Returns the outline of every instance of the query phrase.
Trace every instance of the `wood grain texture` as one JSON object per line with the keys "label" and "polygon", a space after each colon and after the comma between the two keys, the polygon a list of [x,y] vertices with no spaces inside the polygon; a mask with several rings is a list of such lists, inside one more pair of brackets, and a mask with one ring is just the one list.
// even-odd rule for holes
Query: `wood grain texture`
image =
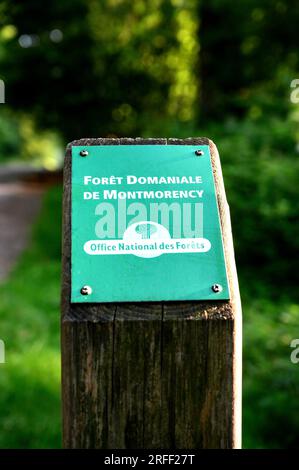
{"label": "wood grain texture", "polygon": [[[63,223],[63,269],[61,306],[62,312],[62,386],[63,408],[63,443],[66,448],[102,448],[106,449],[155,448],[235,448],[241,446],[241,370],[242,352],[241,309],[233,249],[229,211],[225,194],[218,152],[213,142],[206,138],[176,139],[127,139],[81,139],[68,145],[65,160],[64,172]],[[129,303],[101,304],[70,304],[71,265],[71,145],[131,145],[170,145],[206,144],[210,147],[231,297],[229,301]]]}

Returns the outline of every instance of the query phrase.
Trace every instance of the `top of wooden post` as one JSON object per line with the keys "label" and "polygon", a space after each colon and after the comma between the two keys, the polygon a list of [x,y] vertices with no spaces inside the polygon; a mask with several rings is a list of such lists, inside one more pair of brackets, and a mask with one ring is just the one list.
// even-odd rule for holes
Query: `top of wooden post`
{"label": "top of wooden post", "polygon": [[[97,138],[75,140],[68,145],[64,164],[62,315],[64,441],[66,447],[135,448],[169,448],[174,445],[181,449],[196,446],[206,448],[238,448],[241,444],[241,310],[232,239],[229,209],[226,198],[218,152],[215,144],[210,139],[198,137],[185,139]],[[230,300],[110,303],[71,303],[71,190],[72,146],[93,146],[96,145],[209,145],[219,211],[230,296]]]}

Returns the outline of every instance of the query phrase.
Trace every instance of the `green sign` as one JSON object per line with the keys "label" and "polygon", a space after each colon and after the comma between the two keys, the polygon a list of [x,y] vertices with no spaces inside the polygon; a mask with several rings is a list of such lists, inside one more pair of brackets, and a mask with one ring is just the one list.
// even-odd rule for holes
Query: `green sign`
{"label": "green sign", "polygon": [[209,147],[188,145],[106,145],[101,146],[72,146],[72,277],[71,302],[104,302],[229,299],[229,294],[222,240]]}

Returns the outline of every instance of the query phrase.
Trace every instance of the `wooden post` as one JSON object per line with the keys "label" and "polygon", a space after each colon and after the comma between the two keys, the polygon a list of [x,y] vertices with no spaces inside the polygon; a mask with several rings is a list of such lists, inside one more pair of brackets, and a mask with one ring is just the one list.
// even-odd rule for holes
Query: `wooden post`
{"label": "wooden post", "polygon": [[[194,449],[199,448],[238,448],[241,444],[241,311],[232,240],[230,220],[217,148],[211,140],[205,138],[179,139],[82,139],[69,144],[66,154],[64,172],[62,324],[62,385],[63,407],[63,440],[65,448],[139,449],[162,448]],[[209,145],[210,149],[221,224],[231,300],[147,303],[89,304],[70,304],[71,253],[71,145],[115,145],[119,144]]]}

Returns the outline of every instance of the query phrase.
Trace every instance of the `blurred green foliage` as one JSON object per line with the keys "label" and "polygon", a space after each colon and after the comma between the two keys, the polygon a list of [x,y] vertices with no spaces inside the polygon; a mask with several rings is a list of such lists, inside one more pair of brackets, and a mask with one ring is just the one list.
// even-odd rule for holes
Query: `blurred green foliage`
{"label": "blurred green foliage", "polygon": [[[3,78],[9,85],[7,89],[7,101],[16,109],[32,113],[41,127],[58,129],[66,139],[71,140],[80,136],[115,134],[120,135],[142,133],[153,119],[161,123],[172,116],[183,122],[193,120],[197,112],[194,104],[197,94],[197,81],[195,71],[199,49],[197,38],[197,2],[193,0],[187,2],[162,0],[107,0],[103,2],[95,0],[65,0],[60,2],[32,0],[20,4],[7,0],[3,2],[5,25],[2,31],[2,68]],[[59,30],[63,35],[62,41],[53,40],[52,32]],[[27,48],[23,35],[33,45]]]}
{"label": "blurred green foliage", "polygon": [[264,297],[260,296],[254,299],[246,293],[246,283],[241,280],[240,284],[242,295],[244,319],[244,352],[243,375],[243,445],[247,448],[299,448],[299,425],[298,402],[299,385],[298,376],[298,364],[293,364],[290,360],[291,349],[290,344],[293,338],[298,338],[299,310],[299,303],[294,303],[288,298],[272,301],[265,290]]}
{"label": "blurred green foliage", "polygon": [[18,159],[19,155],[21,151],[21,139],[19,125],[18,120],[9,113],[3,113],[0,117],[0,162],[4,162],[9,159]]}
{"label": "blurred green foliage", "polygon": [[61,166],[63,154],[61,147],[61,141],[56,133],[52,131],[37,131],[35,124],[29,115],[23,114],[16,116],[9,110],[5,110],[0,117],[0,163],[10,163],[17,164],[21,161],[29,163],[34,166],[43,166],[49,170],[53,170]]}
{"label": "blurred green foliage", "polygon": [[[54,0],[17,2],[1,0],[0,53],[1,77],[6,83],[6,105],[1,105],[0,126],[0,162],[20,158],[42,163],[50,168],[60,161],[60,142],[82,137],[103,136],[150,136],[181,137],[205,135],[215,140],[220,152],[228,200],[230,205],[244,313],[244,446],[249,447],[299,447],[298,367],[290,362],[290,341],[299,335],[299,306],[297,256],[299,245],[298,220],[299,207],[298,196],[299,107],[290,102],[290,82],[299,75],[298,41],[299,3],[295,0],[245,0],[238,3],[232,0],[133,0]],[[3,424],[0,434],[0,446],[28,447],[59,446],[59,328],[58,319],[60,236],[60,190],[52,190],[45,202],[44,211],[34,233],[32,245],[6,285],[0,307],[1,335],[6,340],[8,361],[0,375],[0,411]],[[36,288],[30,290],[25,280]]]}
{"label": "blurred green foliage", "polygon": [[253,116],[262,111],[269,113],[273,112],[280,117],[284,116],[289,104],[288,93],[290,81],[298,70],[299,61],[298,50],[298,38],[299,6],[297,0],[290,0],[286,2],[278,0],[243,0],[237,4],[234,0],[211,0],[207,2],[199,2],[201,25],[199,38],[202,52],[201,57],[201,77],[203,100],[203,112],[206,118],[223,119],[223,115],[232,114],[243,118],[249,112]]}
{"label": "blurred green foliage", "polygon": [[293,294],[297,291],[296,286],[299,280],[299,275],[296,268],[297,260],[295,255],[299,249],[299,232],[298,217],[299,209],[298,188],[299,162],[296,145],[294,124],[288,120],[282,121],[272,115],[254,120],[246,120],[239,122],[232,119],[221,126],[210,126],[206,133],[214,138],[220,150],[227,195],[230,206],[234,232],[235,248],[239,265],[248,279],[247,286],[260,284],[267,286],[269,294],[275,298],[289,292],[293,285]]}

